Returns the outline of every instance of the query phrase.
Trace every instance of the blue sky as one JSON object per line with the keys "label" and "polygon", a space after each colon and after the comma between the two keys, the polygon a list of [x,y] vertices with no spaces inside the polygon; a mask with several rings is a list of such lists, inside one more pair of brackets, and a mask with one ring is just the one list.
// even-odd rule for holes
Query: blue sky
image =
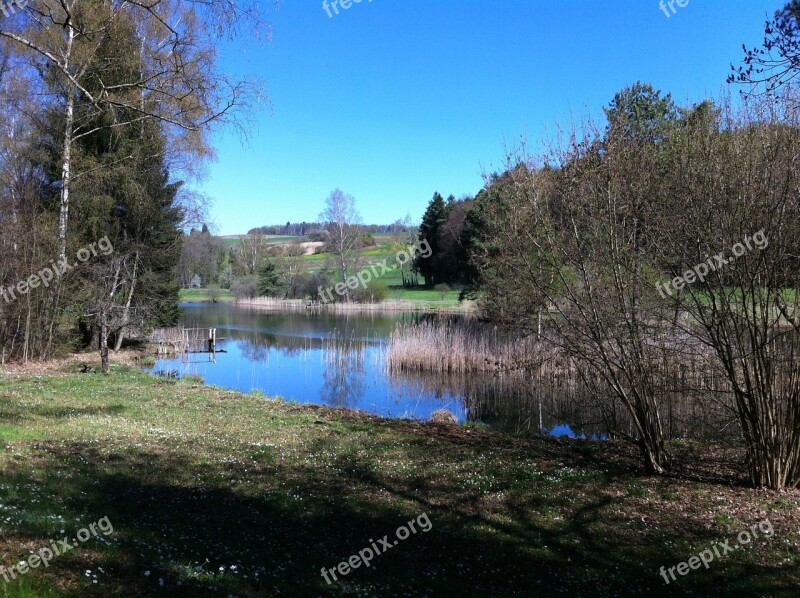
{"label": "blue sky", "polygon": [[221,131],[212,138],[219,158],[209,166],[207,179],[197,186],[213,200],[211,216],[219,234],[238,234],[260,225],[316,220],[330,191],[337,187],[354,196],[365,223],[389,223],[408,214],[418,221],[434,191],[447,195],[475,194],[482,186],[482,173],[501,166],[505,148],[525,137],[534,149],[556,129],[586,114],[597,115],[618,90],[639,80],[671,93],[680,104],[721,94],[731,62],[740,62],[743,42],[753,46],[762,40],[764,19],[783,4],[782,0],[691,0],[668,18],[660,9],[658,0],[364,0],[330,18],[319,0],[282,0],[276,12],[266,0],[273,38],[270,44],[236,43],[221,48],[223,70],[231,74],[253,73],[266,81],[272,109],[253,114],[248,145],[230,131]]}

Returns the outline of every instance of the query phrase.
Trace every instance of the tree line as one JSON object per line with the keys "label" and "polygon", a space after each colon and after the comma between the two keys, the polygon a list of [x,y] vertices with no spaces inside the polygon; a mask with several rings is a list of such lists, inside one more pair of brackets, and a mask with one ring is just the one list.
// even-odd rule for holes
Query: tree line
{"label": "tree line", "polygon": [[[109,343],[118,349],[127,335],[140,335],[151,327],[173,324],[179,315],[174,268],[181,253],[182,229],[198,219],[203,205],[183,184],[212,153],[207,134],[217,124],[236,124],[250,107],[258,86],[247,82],[227,79],[217,68],[214,47],[220,36],[235,35],[244,27],[261,23],[257,3],[187,0],[169,3],[83,2],[76,0],[35,0],[0,22],[0,96],[5,109],[0,116],[0,183],[5,191],[0,201],[0,285],[29,291],[14,301],[0,301],[0,350],[3,358],[44,359],[60,351],[87,346],[99,348],[107,370]],[[74,265],[46,286],[29,284],[52,261]],[[104,238],[114,247],[112,252],[78,264],[74,255]]]}
{"label": "tree line", "polygon": [[[434,195],[419,233],[436,236],[442,264],[452,258],[459,267],[432,264],[424,274],[431,283],[447,276],[473,277],[484,318],[523,336],[534,336],[568,356],[600,397],[611,397],[629,412],[636,431],[628,438],[637,444],[648,471],[659,474],[670,471],[673,461],[664,426],[667,392],[692,363],[708,373],[686,382],[696,400],[714,402],[736,414],[752,484],[776,489],[800,486],[800,255],[797,250],[800,227],[800,94],[788,81],[799,73],[800,3],[790,2],[767,27],[764,51],[745,50],[747,68],[735,69],[734,82],[751,84],[739,98],[728,96],[683,107],[648,84],[638,83],[619,92],[605,109],[606,123],[587,120],[557,136],[546,149],[534,154],[523,147],[507,155],[505,167],[487,177],[487,185],[474,199],[457,202]],[[447,243],[458,239],[458,252],[448,248]],[[467,215],[455,215],[460,204]]]}
{"label": "tree line", "polygon": [[[256,234],[278,236],[295,236],[299,237],[310,236],[320,236],[324,234],[326,223],[322,222],[310,222],[294,223],[288,222],[284,225],[268,225],[254,228],[248,231],[247,235],[254,235]],[[373,234],[396,233],[408,232],[408,225],[405,221],[397,219],[394,223],[388,224],[364,224],[360,225],[363,232]]]}
{"label": "tree line", "polygon": [[[415,242],[417,231],[408,218],[391,225],[363,225],[354,198],[338,188],[330,193],[317,223],[303,223],[305,236],[282,243],[270,243],[265,230],[276,230],[269,227],[261,227],[228,243],[225,239],[212,235],[205,224],[200,230],[193,229],[184,237],[181,254],[174,271],[182,287],[202,287],[207,289],[215,300],[223,289],[229,289],[237,299],[252,299],[262,297],[324,301],[321,291],[340,282],[345,283],[352,274],[368,264],[360,250],[377,246],[371,232],[375,230],[393,231],[395,236],[389,243],[389,250],[398,251]],[[336,301],[355,302],[380,302],[388,295],[388,288],[374,279],[362,287],[334,295]],[[399,269],[404,286],[417,286],[418,280],[414,263],[400,265]],[[307,242],[318,242],[314,253],[324,257],[312,264],[304,258]]]}

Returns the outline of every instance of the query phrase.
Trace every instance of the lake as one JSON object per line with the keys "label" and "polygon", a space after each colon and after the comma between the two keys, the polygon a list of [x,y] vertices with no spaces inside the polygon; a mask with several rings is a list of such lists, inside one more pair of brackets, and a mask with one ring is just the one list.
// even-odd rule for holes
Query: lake
{"label": "lake", "polygon": [[207,383],[248,393],[258,391],[290,401],[356,409],[386,417],[428,419],[435,410],[448,409],[460,421],[478,422],[513,433],[545,433],[570,436],[605,437],[605,428],[586,407],[552,393],[545,397],[518,382],[483,374],[467,376],[429,375],[424,376],[390,372],[386,365],[386,347],[388,336],[398,323],[409,323],[432,315],[408,313],[372,314],[348,314],[300,310],[283,312],[261,311],[225,303],[215,304],[184,304],[183,326],[188,327],[216,327],[218,340],[216,360],[210,363],[208,354],[191,354],[183,358],[159,359],[153,371],[177,371],[179,375],[199,375]]}

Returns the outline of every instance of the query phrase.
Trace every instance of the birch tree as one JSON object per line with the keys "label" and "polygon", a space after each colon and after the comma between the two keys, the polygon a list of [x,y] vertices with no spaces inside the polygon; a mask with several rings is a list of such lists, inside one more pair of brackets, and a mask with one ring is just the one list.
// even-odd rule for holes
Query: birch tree
{"label": "birch tree", "polygon": [[[14,18],[0,21],[0,37],[10,40],[36,67],[54,94],[63,117],[60,147],[59,216],[59,259],[66,258],[70,210],[70,193],[76,174],[73,167],[74,144],[81,137],[92,134],[98,126],[116,128],[135,125],[147,120],[157,121],[165,131],[173,159],[187,169],[193,161],[211,156],[206,136],[213,125],[239,123],[259,93],[258,85],[251,80],[232,80],[222,74],[216,66],[215,42],[226,36],[233,36],[247,24],[259,29],[262,25],[257,2],[230,2],[223,0],[166,0],[91,2],[72,0],[34,0]],[[88,77],[89,70],[96,64],[99,48],[127,22],[133,23],[140,46],[141,68],[112,83],[98,71]],[[115,57],[106,56],[105,72],[115,67]],[[97,115],[103,115],[108,118],[99,126]]]}
{"label": "birch tree", "polygon": [[349,290],[346,286],[349,270],[356,260],[355,251],[358,247],[360,232],[360,215],[356,209],[355,198],[336,188],[326,199],[326,207],[319,217],[324,226],[324,236],[328,249],[334,257],[338,274],[341,278],[341,282],[345,285],[345,299],[349,301]]}

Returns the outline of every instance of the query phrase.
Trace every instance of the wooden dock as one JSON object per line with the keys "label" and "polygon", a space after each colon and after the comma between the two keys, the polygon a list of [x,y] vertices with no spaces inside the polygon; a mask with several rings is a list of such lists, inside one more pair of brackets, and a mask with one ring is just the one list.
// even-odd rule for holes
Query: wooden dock
{"label": "wooden dock", "polygon": [[154,330],[149,341],[156,346],[156,355],[177,355],[186,356],[190,354],[208,353],[211,361],[216,361],[215,354],[222,351],[216,348],[218,340],[225,340],[217,337],[217,329],[212,327],[206,328],[195,328],[173,327]]}

